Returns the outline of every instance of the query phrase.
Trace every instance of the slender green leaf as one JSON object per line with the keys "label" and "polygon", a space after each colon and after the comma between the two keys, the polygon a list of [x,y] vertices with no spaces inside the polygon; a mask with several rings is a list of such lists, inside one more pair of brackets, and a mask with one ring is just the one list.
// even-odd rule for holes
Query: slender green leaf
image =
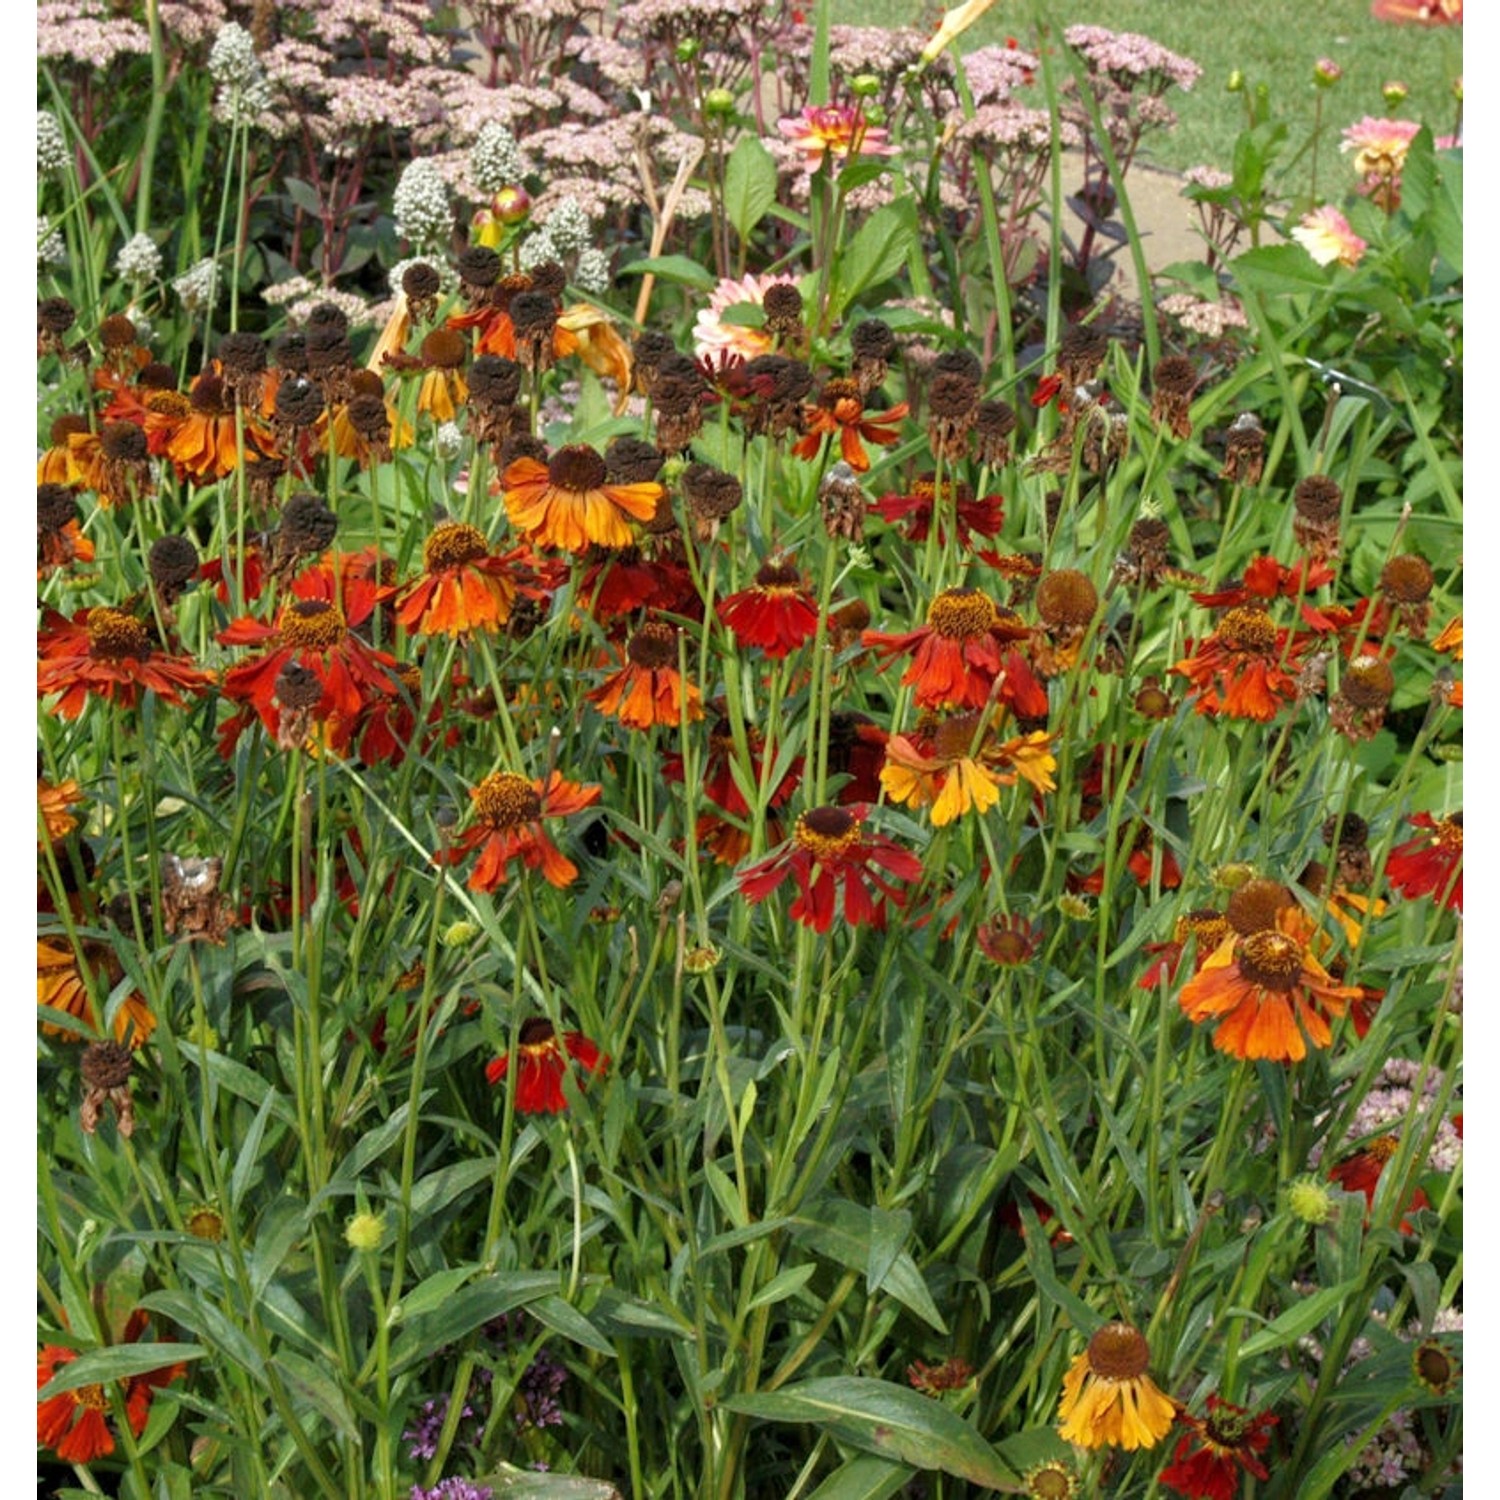
{"label": "slender green leaf", "polygon": [[107,1347],[82,1353],[62,1366],[49,1382],[38,1391],[38,1399],[43,1400],[86,1385],[103,1385],[165,1368],[176,1363],[194,1361],[205,1357],[209,1351],[196,1344],[180,1343],[134,1343]]}
{"label": "slender green leaf", "polygon": [[[1340,1310],[1344,1303],[1357,1292],[1361,1282],[1357,1278],[1321,1290],[1301,1299],[1259,1331],[1245,1340],[1241,1347],[1241,1355],[1246,1358],[1288,1347],[1312,1329],[1327,1316]],[[1230,1309],[1231,1313],[1245,1314],[1243,1309]]]}
{"label": "slender green leaf", "polygon": [[547,1326],[571,1340],[604,1355],[613,1357],[615,1353],[613,1345],[593,1324],[589,1319],[561,1297],[555,1294],[527,1303],[528,1311]]}
{"label": "slender green leaf", "polygon": [[696,262],[685,256],[675,254],[641,259],[621,268],[620,275],[653,274],[662,280],[681,284],[705,291],[712,291],[717,283],[711,272]]}
{"label": "slender green leaf", "polygon": [[728,218],[743,241],[747,239],[776,200],[778,172],[774,158],[757,136],[748,134],[739,141],[725,163],[724,199]]}
{"label": "slender green leaf", "polygon": [[1019,1479],[978,1431],[940,1402],[888,1381],[852,1377],[811,1380],[776,1392],[730,1398],[720,1403],[728,1409],[771,1421],[827,1424],[836,1438],[884,1458],[927,1470],[938,1470],[992,1489],[1019,1490]]}
{"label": "slender green leaf", "polygon": [[898,1493],[917,1471],[910,1466],[866,1454],[850,1459],[825,1479],[811,1495],[808,1500],[887,1500]]}

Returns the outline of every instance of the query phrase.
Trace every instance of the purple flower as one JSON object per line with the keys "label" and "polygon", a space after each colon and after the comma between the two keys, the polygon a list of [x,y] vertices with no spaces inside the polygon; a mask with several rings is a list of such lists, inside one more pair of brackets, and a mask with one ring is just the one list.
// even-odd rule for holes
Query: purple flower
{"label": "purple flower", "polygon": [[428,1491],[414,1484],[408,1500],[493,1500],[492,1488],[460,1477],[451,1477],[441,1481]]}

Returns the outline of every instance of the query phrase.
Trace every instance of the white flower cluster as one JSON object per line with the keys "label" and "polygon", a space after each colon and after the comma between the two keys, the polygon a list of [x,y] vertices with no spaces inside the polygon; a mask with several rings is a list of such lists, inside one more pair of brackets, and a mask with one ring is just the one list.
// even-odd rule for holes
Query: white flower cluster
{"label": "white flower cluster", "polygon": [[254,124],[273,104],[273,94],[249,32],[236,23],[228,22],[219,30],[208,60],[208,71],[218,86],[213,115],[221,122],[232,126]]}
{"label": "white flower cluster", "polygon": [[55,116],[49,111],[39,110],[37,114],[37,171],[39,176],[46,176],[63,171],[67,165],[69,155],[63,130]]}
{"label": "white flower cluster", "polygon": [[434,437],[434,448],[439,458],[445,461],[451,461],[459,455],[463,447],[463,435],[459,427],[454,422],[444,422],[437,427]]}
{"label": "white flower cluster", "polygon": [[186,272],[172,281],[172,288],[182,302],[185,311],[192,315],[206,311],[212,307],[217,299],[218,289],[218,278],[217,267],[211,257],[199,261]]}
{"label": "white flower cluster", "polygon": [[576,254],[589,247],[593,239],[591,224],[587,215],[574,196],[569,195],[560,200],[547,218],[543,227],[556,249],[564,256]]}
{"label": "white flower cluster", "polygon": [[137,233],[123,246],[116,257],[114,269],[117,275],[123,279],[137,283],[151,282],[159,278],[162,268],[161,252],[147,233]]}
{"label": "white flower cluster", "polygon": [[67,254],[65,242],[60,230],[54,227],[46,217],[39,216],[37,222],[37,257],[39,266],[61,266],[67,264]]}
{"label": "white flower cluster", "polygon": [[591,295],[600,296],[610,288],[611,276],[608,257],[601,249],[589,247],[579,253],[573,278],[574,284],[581,290]]}
{"label": "white flower cluster", "polygon": [[430,159],[419,159],[410,163],[403,171],[395,190],[393,204],[397,235],[419,247],[440,246],[452,232],[453,215],[446,183],[437,167]]}
{"label": "white flower cluster", "polygon": [[561,256],[556,244],[545,228],[536,231],[527,237],[520,246],[518,259],[521,269],[528,272],[543,264],[560,260]]}
{"label": "white flower cluster", "polygon": [[474,183],[481,193],[491,197],[504,188],[518,184],[525,174],[524,165],[518,145],[512,132],[501,123],[493,122],[485,125],[471,149],[470,158],[470,171]]}

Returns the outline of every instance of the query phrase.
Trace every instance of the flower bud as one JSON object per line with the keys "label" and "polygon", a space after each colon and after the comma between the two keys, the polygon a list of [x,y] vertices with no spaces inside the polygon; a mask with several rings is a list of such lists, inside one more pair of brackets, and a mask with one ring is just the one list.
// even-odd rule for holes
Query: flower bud
{"label": "flower bud", "polygon": [[675,51],[676,60],[684,64],[693,62],[700,54],[702,50],[702,44],[697,38],[689,36],[682,39],[677,43]]}
{"label": "flower bud", "polygon": [[850,90],[855,98],[871,98],[879,94],[882,88],[882,82],[879,76],[871,73],[862,73],[854,77],[850,82]]}
{"label": "flower bud", "polygon": [[706,117],[728,119],[734,115],[736,106],[735,96],[731,90],[717,86],[706,93],[703,100],[703,109]]}
{"label": "flower bud", "polygon": [[1314,80],[1316,85],[1326,88],[1330,87],[1339,81],[1342,75],[1342,68],[1337,62],[1330,58],[1320,58],[1315,64],[1314,71]]}
{"label": "flower bud", "polygon": [[1237,68],[1231,71],[1226,83],[1226,91],[1232,93],[1239,93],[1245,91],[1246,83],[1243,71]]}
{"label": "flower bud", "polygon": [[506,226],[514,226],[524,221],[528,216],[532,207],[529,195],[523,186],[515,185],[504,188],[494,196],[491,206],[491,212],[499,223]]}
{"label": "flower bud", "polygon": [[1315,1177],[1304,1177],[1292,1182],[1287,1191],[1287,1205],[1294,1217],[1308,1225],[1320,1225],[1328,1221],[1334,1212],[1333,1198],[1327,1186]]}
{"label": "flower bud", "polygon": [[476,924],[460,919],[449,925],[441,935],[440,940],[445,947],[453,948],[462,946],[470,942],[478,935],[480,930]]}
{"label": "flower bud", "polygon": [[1382,85],[1382,96],[1388,108],[1394,109],[1404,102],[1408,96],[1409,90],[1405,83],[1398,80],[1390,80]]}
{"label": "flower bud", "polygon": [[384,1232],[384,1219],[379,1215],[368,1212],[360,1212],[348,1219],[345,1231],[345,1241],[352,1249],[368,1253],[378,1249]]}

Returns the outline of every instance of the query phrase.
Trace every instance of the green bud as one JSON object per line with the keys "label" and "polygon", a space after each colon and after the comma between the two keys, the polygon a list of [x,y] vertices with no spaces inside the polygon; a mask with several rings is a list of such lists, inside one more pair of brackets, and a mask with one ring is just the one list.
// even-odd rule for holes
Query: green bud
{"label": "green bud", "polygon": [[348,1219],[345,1231],[345,1241],[353,1249],[366,1253],[378,1250],[384,1233],[384,1220],[382,1216],[368,1212],[360,1212]]}
{"label": "green bud", "polygon": [[683,63],[689,63],[695,60],[701,53],[702,45],[698,39],[693,37],[685,37],[677,43],[675,54],[677,61]]}
{"label": "green bud", "polygon": [[709,90],[705,95],[703,101],[704,114],[712,118],[729,118],[735,113],[736,100],[732,91],[726,88],[720,87]]}
{"label": "green bud", "polygon": [[877,75],[865,73],[855,76],[850,83],[850,92],[857,98],[872,98],[882,90],[882,81]]}
{"label": "green bud", "polygon": [[1325,1183],[1311,1176],[1297,1179],[1287,1189],[1287,1206],[1295,1218],[1306,1224],[1316,1226],[1327,1222],[1333,1215],[1335,1207],[1332,1194]]}
{"label": "green bud", "polygon": [[1226,90],[1231,93],[1244,92],[1246,85],[1244,74],[1240,69],[1236,68],[1231,71],[1226,84]]}
{"label": "green bud", "polygon": [[460,947],[470,942],[479,934],[480,930],[477,924],[461,919],[449,925],[441,935],[440,940],[446,948]]}

